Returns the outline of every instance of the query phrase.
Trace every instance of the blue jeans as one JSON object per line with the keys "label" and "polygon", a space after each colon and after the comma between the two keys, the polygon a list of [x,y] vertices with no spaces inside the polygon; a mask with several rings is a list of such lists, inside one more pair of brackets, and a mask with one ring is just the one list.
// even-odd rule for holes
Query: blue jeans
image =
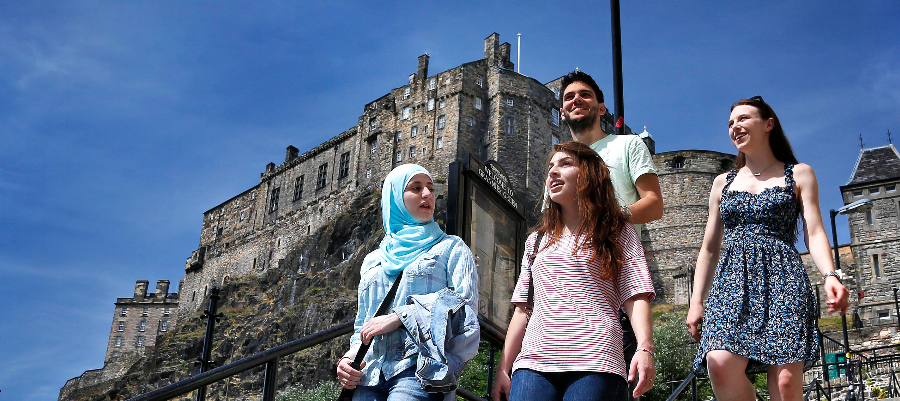
{"label": "blue jeans", "polygon": [[440,401],[444,399],[444,393],[427,393],[422,389],[421,385],[415,376],[415,364],[387,381],[382,374],[377,386],[358,386],[354,392],[353,401]]}
{"label": "blue jeans", "polygon": [[628,385],[624,378],[616,374],[595,372],[542,372],[526,369],[518,369],[513,375],[511,379],[510,401],[544,400],[579,401],[597,401],[606,400],[623,401],[627,399]]}

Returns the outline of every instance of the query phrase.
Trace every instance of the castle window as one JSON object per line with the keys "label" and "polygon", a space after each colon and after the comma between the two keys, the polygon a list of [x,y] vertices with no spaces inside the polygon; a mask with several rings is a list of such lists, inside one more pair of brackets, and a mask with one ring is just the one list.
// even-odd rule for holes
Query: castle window
{"label": "castle window", "polygon": [[730,170],[733,166],[733,162],[730,160],[726,159],[722,159],[720,162],[720,171],[726,171]]}
{"label": "castle window", "polygon": [[434,108],[434,98],[430,98],[427,102],[427,111],[432,111]]}
{"label": "castle window", "polygon": [[406,99],[410,97],[410,95],[411,89],[408,87],[404,89],[403,98]]}
{"label": "castle window", "polygon": [[475,108],[479,110],[482,110],[483,105],[482,102],[482,98],[478,97],[476,97],[475,100]]}
{"label": "castle window", "polygon": [[377,126],[377,122],[376,118],[371,118],[369,121],[369,127],[370,131],[375,130]]}
{"label": "castle window", "polygon": [[443,147],[443,138],[442,136],[438,136],[436,139],[436,144],[435,148],[438,149],[442,149]]}
{"label": "castle window", "polygon": [[273,189],[271,193],[269,212],[271,213],[276,211],[278,207],[278,205],[280,194],[280,187],[276,187],[278,188]]}
{"label": "castle window", "polygon": [[880,192],[880,188],[878,187],[873,188],[869,189],[869,194],[872,195],[879,194]]}
{"label": "castle window", "polygon": [[402,140],[402,131],[400,130],[398,130],[395,135],[396,142]]}
{"label": "castle window", "polygon": [[251,192],[251,198],[249,199],[254,200],[255,200],[256,195],[256,191],[252,191],[254,192]]}
{"label": "castle window", "polygon": [[401,151],[397,151],[396,154],[396,162],[402,162],[403,158],[403,152]]}
{"label": "castle window", "polygon": [[476,83],[479,87],[483,87],[483,78],[481,76],[477,76],[479,77],[476,77]]}
{"label": "castle window", "polygon": [[558,135],[552,134],[551,137],[551,146],[555,145],[560,142],[560,139]]}
{"label": "castle window", "polygon": [[441,109],[445,107],[446,103],[445,99],[442,99],[439,101],[438,108],[442,108]]}
{"label": "castle window", "polygon": [[141,320],[139,324],[139,331],[141,332],[145,331],[146,327],[146,323],[148,323],[144,320]]}
{"label": "castle window", "polygon": [[874,224],[874,217],[871,209],[866,211],[865,216],[866,220],[866,224],[870,226]]}
{"label": "castle window", "polygon": [[294,202],[302,198],[303,187],[305,179],[305,175],[301,175],[295,179],[294,193],[293,198]]}
{"label": "castle window", "polygon": [[885,191],[888,192],[895,192],[896,190],[896,184],[892,184],[890,185],[886,185],[885,187]]}
{"label": "castle window", "polygon": [[243,221],[245,218],[245,212],[241,212],[239,217],[239,221]]}
{"label": "castle window", "polygon": [[551,109],[551,121],[554,126],[559,126],[560,122],[560,117],[559,110],[555,109]]}
{"label": "castle window", "polygon": [[434,90],[436,87],[436,80],[435,78],[431,78],[429,81],[429,90]]}
{"label": "castle window", "polygon": [[366,171],[366,175],[365,177],[367,180],[371,178],[371,169],[367,169]]}
{"label": "castle window", "polygon": [[507,106],[514,106],[514,99],[510,98],[509,98],[506,100]]}
{"label": "castle window", "polygon": [[350,151],[343,153],[340,157],[340,161],[339,178],[344,178],[349,175],[350,161]]}
{"label": "castle window", "polygon": [[880,255],[881,254],[872,254],[871,257],[872,264],[873,274],[875,278],[881,278],[883,273],[881,264]]}
{"label": "castle window", "polygon": [[377,150],[377,140],[376,138],[372,138],[369,142],[369,146],[370,154],[375,154]]}
{"label": "castle window", "polygon": [[318,169],[317,184],[317,189],[321,189],[325,188],[327,181],[327,171],[328,163],[323,163],[325,164],[320,165]]}
{"label": "castle window", "polygon": [[560,98],[560,91],[556,89],[553,90],[555,99],[559,100]]}
{"label": "castle window", "polygon": [[165,307],[163,311],[163,316],[169,316],[170,314],[170,307]]}
{"label": "castle window", "polygon": [[505,120],[505,127],[504,131],[505,133],[510,135],[514,134],[515,130],[515,123],[513,118],[508,116]]}
{"label": "castle window", "polygon": [[116,336],[115,339],[114,346],[119,347],[121,346],[122,338],[121,336]]}
{"label": "castle window", "polygon": [[139,347],[143,347],[144,345],[144,336],[138,336],[136,340],[136,346]]}
{"label": "castle window", "polygon": [[148,316],[149,311],[148,307],[143,307],[142,312],[142,316]]}
{"label": "castle window", "polygon": [[412,138],[417,136],[418,131],[418,127],[416,126],[412,126],[410,130],[410,137]]}
{"label": "castle window", "polygon": [[425,125],[423,131],[423,135],[428,135],[428,127],[429,129],[428,125]]}
{"label": "castle window", "polygon": [[474,119],[472,117],[468,117],[467,120],[467,125],[469,126],[473,126],[474,124]]}
{"label": "castle window", "polygon": [[443,115],[441,115],[438,119],[438,129],[442,129],[445,127],[446,123],[446,117]]}
{"label": "castle window", "polygon": [[880,319],[889,319],[890,317],[890,311],[888,310],[881,310],[877,311],[877,317]]}
{"label": "castle window", "polygon": [[409,158],[411,159],[415,157],[416,151],[416,147],[414,146],[410,146],[408,150]]}
{"label": "castle window", "polygon": [[117,331],[124,331],[125,327],[125,321],[118,321],[117,326]]}
{"label": "castle window", "polygon": [[120,314],[122,316],[127,316],[128,307],[122,307]]}
{"label": "castle window", "polygon": [[852,193],[853,197],[859,197],[863,196],[863,191],[861,190],[854,190]]}
{"label": "castle window", "polygon": [[162,331],[164,332],[168,330],[168,322],[166,321],[161,321],[160,324],[160,331]]}
{"label": "castle window", "polygon": [[402,119],[405,120],[410,118],[410,108],[409,106],[402,108]]}
{"label": "castle window", "polygon": [[671,168],[678,169],[680,169],[684,167],[685,163],[685,158],[680,156],[673,158],[670,164]]}

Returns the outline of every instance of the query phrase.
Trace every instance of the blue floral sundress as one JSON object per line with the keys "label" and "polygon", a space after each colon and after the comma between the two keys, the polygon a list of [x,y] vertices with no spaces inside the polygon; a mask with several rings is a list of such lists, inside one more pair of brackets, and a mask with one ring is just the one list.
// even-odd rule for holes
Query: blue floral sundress
{"label": "blue floral sundress", "polygon": [[797,223],[800,211],[796,196],[792,164],[784,164],[785,185],[766,189],[758,194],[742,191],[730,191],[729,188],[738,170],[729,171],[719,207],[724,226],[724,243],[709,296],[706,302],[704,319],[701,328],[701,341],[693,369],[701,375],[707,375],[705,354],[712,350],[725,350],[749,358],[747,373],[765,373],[767,365],[782,365],[806,360],[805,368],[811,367],[819,357],[819,339],[817,333],[817,302],[800,256],[794,245],[797,237]]}

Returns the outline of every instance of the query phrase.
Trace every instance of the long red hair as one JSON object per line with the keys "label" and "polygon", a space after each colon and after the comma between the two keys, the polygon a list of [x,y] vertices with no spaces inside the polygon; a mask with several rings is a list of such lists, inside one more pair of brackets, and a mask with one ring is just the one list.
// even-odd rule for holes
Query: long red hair
{"label": "long red hair", "polygon": [[[575,141],[568,141],[555,144],[548,158],[548,163],[557,152],[564,152],[578,161],[579,169],[576,182],[576,196],[580,220],[575,233],[582,241],[578,243],[572,253],[589,248],[593,249],[592,261],[598,261],[601,267],[600,279],[610,279],[618,275],[621,250],[618,245],[618,238],[629,223],[617,202],[607,166],[597,153],[585,144]],[[559,240],[563,232],[564,226],[562,210],[560,205],[548,200],[548,205],[534,231],[544,233],[548,238],[547,245],[540,249],[545,249]]]}

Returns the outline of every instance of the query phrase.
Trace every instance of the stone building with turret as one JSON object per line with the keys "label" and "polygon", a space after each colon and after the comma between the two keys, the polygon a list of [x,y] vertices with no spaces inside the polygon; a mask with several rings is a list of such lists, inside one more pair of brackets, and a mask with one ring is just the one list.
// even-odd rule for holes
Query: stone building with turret
{"label": "stone building with turret", "polygon": [[873,200],[873,208],[865,213],[847,214],[851,240],[850,245],[855,264],[844,270],[845,282],[850,290],[857,293],[858,304],[857,311],[865,327],[891,324],[895,324],[897,320],[893,289],[900,283],[900,270],[894,268],[900,265],[900,184],[900,154],[893,144],[861,150],[849,180],[839,188],[845,205],[866,198]]}

